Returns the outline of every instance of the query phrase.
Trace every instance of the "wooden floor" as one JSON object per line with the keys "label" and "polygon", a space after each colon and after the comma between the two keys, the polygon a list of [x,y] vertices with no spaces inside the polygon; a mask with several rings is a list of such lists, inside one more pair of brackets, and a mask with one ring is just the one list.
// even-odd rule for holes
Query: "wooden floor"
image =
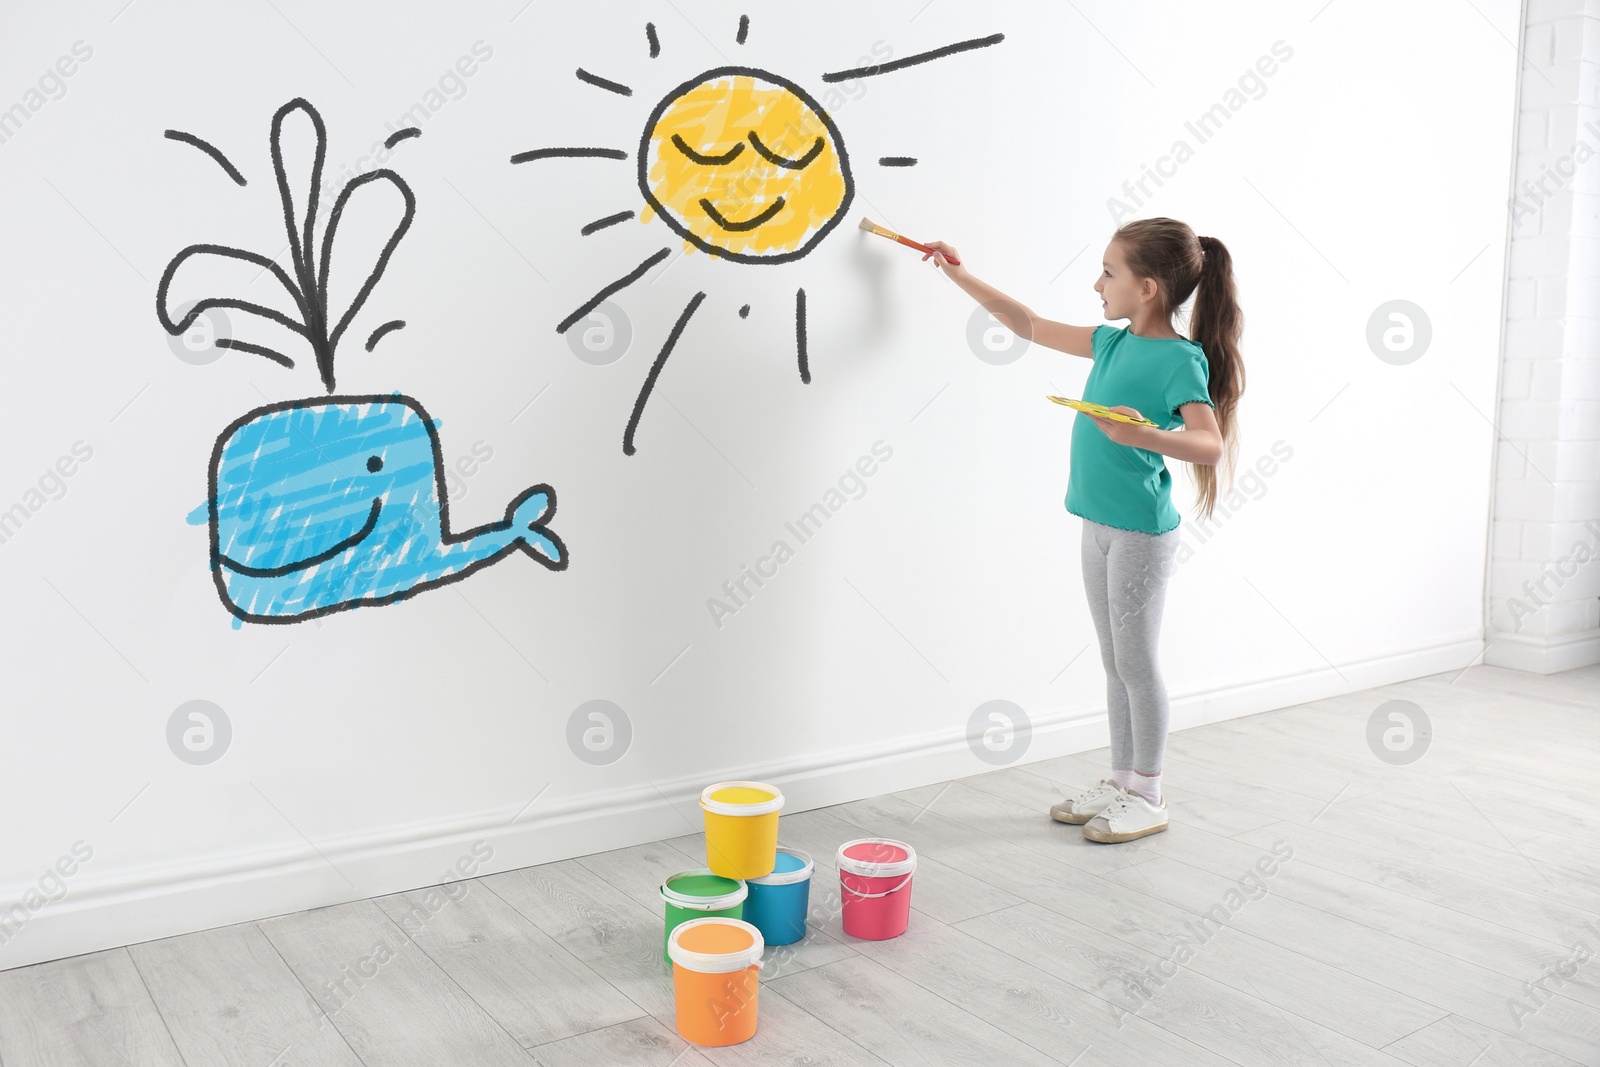
{"label": "wooden floor", "polygon": [[[293,914],[0,973],[0,1065],[240,1065],[531,1065],[833,1064],[1135,1065],[1139,1067],[1428,1065],[1550,1067],[1600,1062],[1600,667],[1546,677],[1479,667],[1171,735],[1165,777],[1172,820],[1169,831],[1124,844],[1096,844],[1046,814],[1066,784],[1085,785],[1107,771],[1107,750],[1039,762],[825,809],[782,815],[781,840],[816,856],[812,929],[798,950],[770,948],[759,988],[759,1033],[744,1045],[700,1050],[677,1038],[656,887],[665,873],[704,863],[698,835],[456,883],[451,900],[422,891]],[[909,932],[888,942],[855,941],[840,930],[834,851],[843,840],[871,834],[907,839],[920,853]],[[1410,699],[1430,716],[1435,733],[1422,760],[1401,768],[1379,761],[1366,746],[1366,720],[1388,699]]]}

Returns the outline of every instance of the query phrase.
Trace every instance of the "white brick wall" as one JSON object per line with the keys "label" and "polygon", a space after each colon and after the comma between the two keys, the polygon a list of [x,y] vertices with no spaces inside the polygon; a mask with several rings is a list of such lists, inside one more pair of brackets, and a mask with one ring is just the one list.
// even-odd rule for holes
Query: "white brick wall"
{"label": "white brick wall", "polygon": [[[1526,3],[1509,270],[1489,577],[1489,622],[1485,662],[1546,674],[1600,661],[1600,0],[1530,0]],[[1573,150],[1581,143],[1593,154],[1580,163]]]}

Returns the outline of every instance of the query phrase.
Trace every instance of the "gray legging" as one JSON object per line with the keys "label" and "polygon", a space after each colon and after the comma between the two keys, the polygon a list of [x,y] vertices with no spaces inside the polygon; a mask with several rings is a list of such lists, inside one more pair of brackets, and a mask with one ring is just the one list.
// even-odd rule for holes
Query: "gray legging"
{"label": "gray legging", "polygon": [[1113,770],[1134,770],[1153,774],[1162,770],[1170,712],[1165,686],[1158,665],[1159,629],[1167,584],[1180,542],[1177,528],[1160,535],[1120,529],[1084,519],[1081,551],[1085,589],[1098,636],[1107,680],[1107,700]]}

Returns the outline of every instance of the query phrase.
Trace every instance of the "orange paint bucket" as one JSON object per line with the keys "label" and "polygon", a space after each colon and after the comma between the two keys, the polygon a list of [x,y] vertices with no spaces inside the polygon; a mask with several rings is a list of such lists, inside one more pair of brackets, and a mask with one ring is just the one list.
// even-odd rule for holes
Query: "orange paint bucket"
{"label": "orange paint bucket", "polygon": [[672,961],[677,1032],[685,1041],[702,1046],[727,1046],[753,1038],[757,1028],[758,980],[765,944],[758,928],[737,918],[711,917],[687,921],[674,928],[668,940],[668,953]]}

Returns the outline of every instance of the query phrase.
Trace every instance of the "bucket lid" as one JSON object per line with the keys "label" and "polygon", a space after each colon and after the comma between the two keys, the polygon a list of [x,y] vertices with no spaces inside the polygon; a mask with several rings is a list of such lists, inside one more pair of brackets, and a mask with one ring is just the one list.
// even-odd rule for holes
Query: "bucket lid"
{"label": "bucket lid", "polygon": [[729,781],[706,786],[701,795],[700,802],[703,809],[716,814],[734,816],[759,816],[779,811],[783,807],[784,798],[778,787],[765,783],[750,781]]}
{"label": "bucket lid", "polygon": [[688,969],[704,973],[725,973],[741,971],[753,965],[760,968],[765,947],[763,936],[757,927],[742,920],[724,917],[709,917],[687,921],[675,927],[669,937],[667,949],[669,957],[673,962]]}
{"label": "bucket lid", "polygon": [[749,883],[767,886],[787,885],[807,880],[813,875],[814,862],[809,855],[801,850],[779,846],[776,850],[775,866],[773,872],[767,875],[747,879]]}
{"label": "bucket lid", "polygon": [[748,891],[744,881],[716,875],[708,867],[681,871],[671,875],[660,885],[660,894],[666,902],[681,908],[705,911],[717,911],[733,907],[746,899]]}
{"label": "bucket lid", "polygon": [[917,861],[915,850],[907,843],[893,839],[873,837],[847,841],[839,847],[836,866],[842,871],[865,877],[891,877],[908,874],[914,871]]}

